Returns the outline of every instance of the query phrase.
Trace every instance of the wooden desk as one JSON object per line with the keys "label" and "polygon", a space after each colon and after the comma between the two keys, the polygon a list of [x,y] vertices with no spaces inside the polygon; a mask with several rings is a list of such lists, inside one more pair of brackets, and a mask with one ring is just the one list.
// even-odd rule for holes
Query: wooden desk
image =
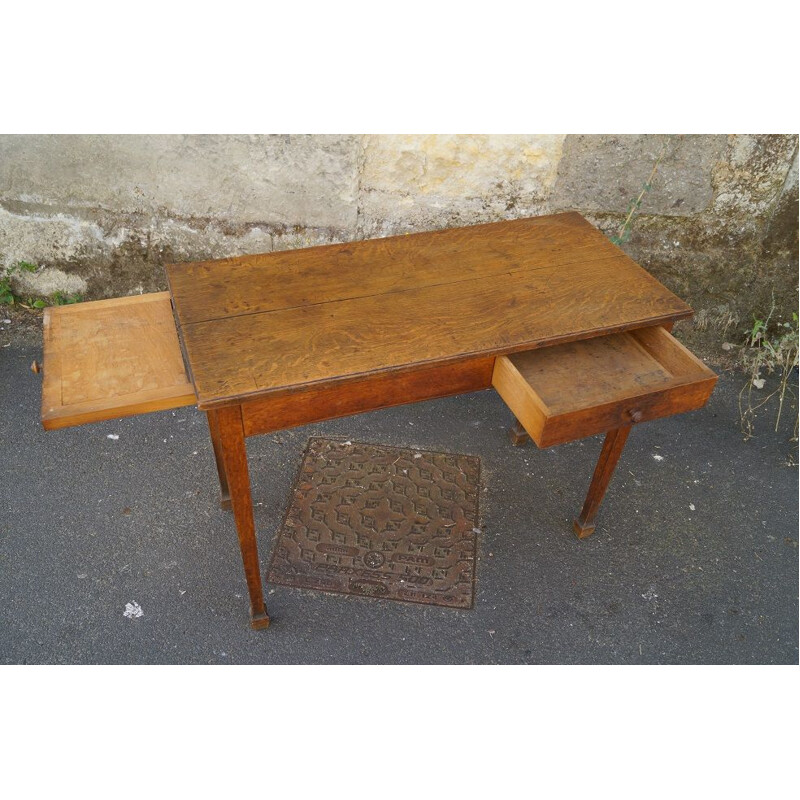
{"label": "wooden desk", "polygon": [[196,402],[207,415],[222,491],[222,505],[233,510],[250,598],[252,627],[269,625],[259,567],[245,441],[245,437],[370,410],[495,387],[518,418],[514,442],[531,436],[541,447],[604,431],[608,435],[575,531],[587,536],[632,424],[704,405],[716,377],[667,333],[675,320],[690,316],[691,310],[576,212],[441,231],[166,267],[176,325],[172,325],[166,293],[47,310],[45,321],[45,379],[42,403],[43,425],[54,428]]}
{"label": "wooden desk", "polygon": [[234,513],[250,595],[252,624],[257,628],[268,624],[259,569],[245,445],[245,437],[378,408],[489,388],[497,356],[648,326],[667,324],[691,314],[690,308],[616,247],[576,212],[544,217],[209,262],[167,266],[167,273],[180,335],[200,409],[207,411],[225,503],[229,501]]}

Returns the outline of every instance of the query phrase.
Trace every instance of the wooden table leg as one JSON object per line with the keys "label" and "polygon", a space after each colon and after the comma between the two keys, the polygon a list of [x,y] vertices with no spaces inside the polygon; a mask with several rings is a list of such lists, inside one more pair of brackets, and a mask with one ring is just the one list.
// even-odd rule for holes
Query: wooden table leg
{"label": "wooden table leg", "polygon": [[574,520],[573,525],[579,538],[586,538],[595,531],[594,519],[600,506],[632,426],[626,426],[609,431],[606,436],[580,516]]}
{"label": "wooden table leg", "polygon": [[207,418],[216,464],[220,485],[220,507],[224,510],[231,510],[232,508],[230,493],[221,449],[220,440],[219,424],[216,414],[211,412],[207,414]]}
{"label": "wooden table leg", "polygon": [[520,422],[514,417],[514,422],[508,433],[512,445],[519,446],[526,444],[530,440],[530,436]]}
{"label": "wooden table leg", "polygon": [[241,406],[231,406],[208,412],[210,417],[217,417],[212,426],[217,425],[219,434],[218,442],[229,490],[250,599],[251,627],[257,629],[269,627],[270,621],[264,602],[257,547]]}

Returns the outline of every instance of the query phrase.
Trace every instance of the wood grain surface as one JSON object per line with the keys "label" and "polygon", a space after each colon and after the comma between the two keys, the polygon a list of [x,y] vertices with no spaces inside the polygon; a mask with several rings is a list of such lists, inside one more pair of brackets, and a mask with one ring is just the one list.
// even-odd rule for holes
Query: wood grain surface
{"label": "wood grain surface", "polygon": [[511,270],[563,265],[622,254],[620,250],[576,212],[555,215],[301,249],[168,266],[167,273],[173,295],[181,299],[176,307],[181,324],[389,293],[495,275]]}
{"label": "wood grain surface", "polygon": [[41,420],[47,430],[194,404],[196,399],[193,387],[186,374],[177,336],[168,292],[151,294],[48,308],[44,312],[44,334],[43,381]]}
{"label": "wood grain surface", "polygon": [[333,385],[384,372],[401,372],[422,364],[443,365],[482,356],[492,356],[669,321],[691,315],[689,307],[623,253],[579,215],[572,213],[399,237],[194,264],[168,266],[167,271],[200,408],[215,408],[260,396],[319,385]]}

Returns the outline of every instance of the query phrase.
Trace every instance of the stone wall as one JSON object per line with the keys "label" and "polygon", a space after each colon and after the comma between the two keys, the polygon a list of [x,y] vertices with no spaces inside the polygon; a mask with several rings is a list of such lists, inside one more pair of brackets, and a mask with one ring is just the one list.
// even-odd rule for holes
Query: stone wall
{"label": "stone wall", "polygon": [[18,285],[21,292],[48,294],[56,290],[96,298],[165,288],[163,263],[260,252],[577,209],[610,235],[617,232],[660,156],[658,170],[622,247],[697,310],[694,332],[703,332],[710,349],[726,337],[735,339],[757,314],[767,314],[774,299],[777,318],[788,318],[797,305],[798,221],[797,135],[572,135],[14,136],[0,136],[0,266],[28,260],[44,267]]}

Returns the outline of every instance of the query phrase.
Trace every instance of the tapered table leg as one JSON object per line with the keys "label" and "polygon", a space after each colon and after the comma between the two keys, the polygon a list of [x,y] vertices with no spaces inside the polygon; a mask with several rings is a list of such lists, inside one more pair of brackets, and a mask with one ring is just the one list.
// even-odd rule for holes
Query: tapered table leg
{"label": "tapered table leg", "polygon": [[525,444],[530,440],[530,436],[520,422],[515,418],[513,424],[509,430],[508,435],[513,446],[520,446]]}
{"label": "tapered table leg", "polygon": [[222,455],[220,440],[219,423],[216,415],[212,412],[207,414],[207,418],[215,459],[220,485],[220,507],[224,510],[231,510],[232,508],[230,493]]}
{"label": "tapered table leg", "polygon": [[573,525],[579,538],[586,538],[595,531],[594,519],[598,511],[632,426],[626,426],[609,431],[606,435],[604,442],[580,516],[574,520]]}
{"label": "tapered table leg", "polygon": [[259,565],[243,424],[241,406],[231,406],[208,412],[210,417],[216,417],[214,424],[218,425],[220,451],[228,485],[250,599],[251,627],[258,629],[268,627],[270,620],[265,606]]}

